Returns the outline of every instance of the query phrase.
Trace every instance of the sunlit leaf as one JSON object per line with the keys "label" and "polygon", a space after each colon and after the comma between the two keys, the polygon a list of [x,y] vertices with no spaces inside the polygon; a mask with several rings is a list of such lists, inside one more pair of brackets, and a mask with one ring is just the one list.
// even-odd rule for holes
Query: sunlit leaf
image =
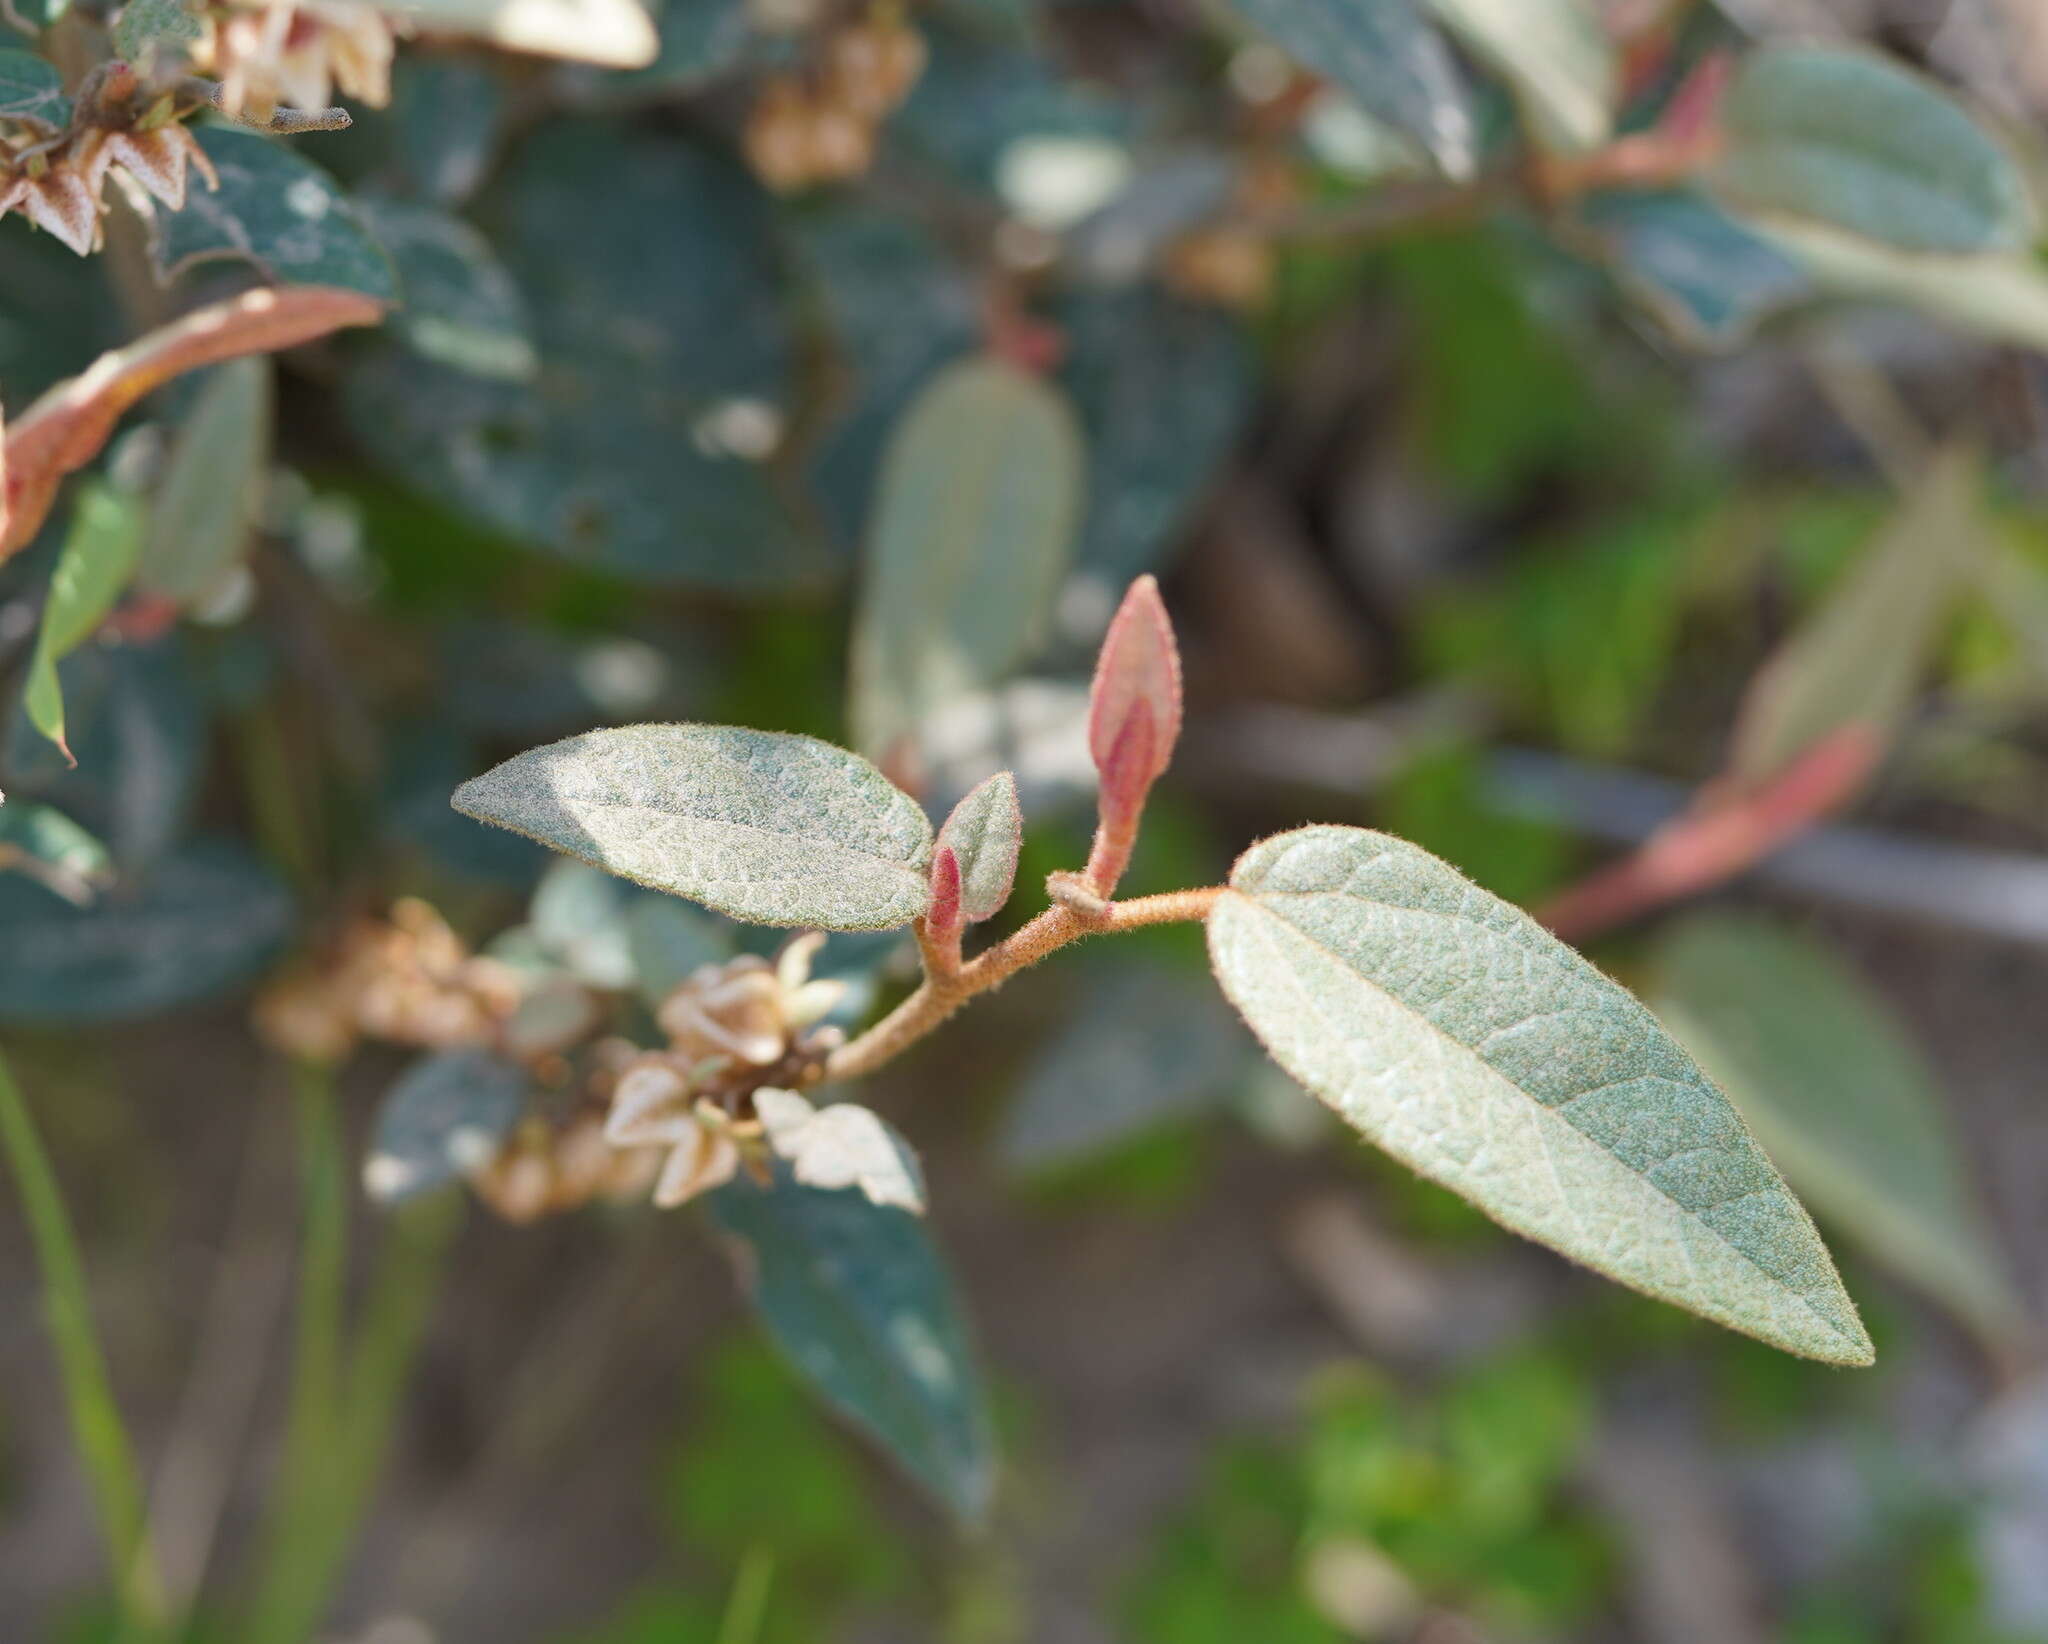
{"label": "sunlit leaf", "polygon": [[802,1187],[781,1172],[766,1189],[743,1178],[720,1190],[709,1200],[714,1219],[739,1244],[741,1277],[782,1352],[832,1406],[876,1439],[901,1465],[963,1518],[978,1519],[986,1508],[993,1484],[992,1444],[977,1371],[953,1288],[922,1220],[902,1210],[874,1205],[857,1189],[830,1191]]}
{"label": "sunlit leaf", "polygon": [[1021,816],[1015,777],[1005,770],[985,780],[960,801],[941,828],[936,844],[953,849],[960,868],[961,914],[969,924],[993,917],[1007,902],[1013,888],[1021,842]]}
{"label": "sunlit leaf", "polygon": [[205,599],[243,558],[263,495],[271,450],[273,407],[273,372],[268,360],[259,357],[230,362],[212,369],[179,423],[163,475],[151,499],[138,580],[142,588],[185,604]]}
{"label": "sunlit leaf", "polygon": [[142,548],[144,519],[137,502],[101,484],[81,489],[43,609],[36,645],[30,661],[24,700],[31,723],[69,756],[57,663],[95,634],[133,576]]}
{"label": "sunlit leaf", "polygon": [[278,952],[291,930],[291,899],[267,868],[236,845],[209,840],[193,843],[83,908],[18,875],[0,876],[0,1020],[67,1023],[116,1021],[152,1015],[209,998],[249,978]]}
{"label": "sunlit leaf", "polygon": [[1657,1014],[1731,1097],[1793,1184],[1845,1233],[1991,1338],[2010,1340],[2025,1318],[1967,1177],[1934,1074],[1884,1002],[1826,947],[1758,917],[1694,915],[1675,925],[1660,943],[1655,965]]}
{"label": "sunlit leaf", "polygon": [[1980,469],[1971,453],[1956,449],[1936,462],[1897,514],[1866,547],[1857,565],[1755,677],[1746,696],[1731,740],[1730,771],[1742,783],[1762,782],[1831,735],[1851,725],[1864,726],[1881,741],[1889,736],[1909,706],[1947,624],[1981,538]]}
{"label": "sunlit leaf", "polygon": [[1053,602],[1070,560],[1083,489],[1085,456],[1078,428],[1063,397],[1046,383],[990,357],[946,369],[912,404],[891,440],[869,534],[870,562],[854,624],[850,710],[858,745],[881,757],[902,746],[935,708],[1002,680],[1030,657],[1045,636]]}
{"label": "sunlit leaf", "polygon": [[2029,256],[1938,256],[1907,253],[1828,228],[1774,215],[1753,218],[1750,225],[1804,268],[1821,287],[1846,296],[1906,305],[1979,336],[2048,351],[2048,273]]}
{"label": "sunlit leaf", "polygon": [[1589,0],[1427,0],[1430,7],[1478,59],[1503,77],[1514,89],[1538,137],[1550,148],[1568,152],[1595,148],[1610,136],[1619,78],[1616,54],[1597,7]]}
{"label": "sunlit leaf", "polygon": [[34,52],[18,49],[0,49],[0,120],[35,122],[54,131],[68,127],[72,113],[71,102],[63,94],[61,77],[54,64]]}
{"label": "sunlit leaf", "polygon": [[389,1089],[379,1109],[370,1149],[363,1168],[363,1185],[371,1197],[388,1205],[401,1202],[466,1175],[488,1163],[525,1110],[532,1080],[521,1066],[474,1048],[435,1052],[412,1064]]}
{"label": "sunlit leaf", "polygon": [[477,36],[505,49],[623,69],[642,68],[653,61],[659,48],[653,21],[637,0],[405,0],[391,9],[429,32]]}
{"label": "sunlit leaf", "polygon": [[1905,251],[1961,253],[2022,248],[2035,233],[2036,213],[2015,163],[1967,111],[1933,82],[1876,53],[1821,45],[1767,46],[1745,56],[1720,111],[1727,145],[1710,178],[1721,197],[1744,210],[1780,213],[1847,230]]}
{"label": "sunlit leaf", "polygon": [[1471,176],[1477,161],[1477,134],[1464,80],[1441,35],[1412,0],[1237,0],[1237,9],[1245,19],[1289,53],[1305,69],[1331,80],[1370,114],[1417,139],[1446,175],[1459,179]]}
{"label": "sunlit leaf", "polygon": [[463,813],[512,830],[611,872],[754,923],[836,930],[883,929],[908,923],[924,910],[932,831],[921,809],[860,756],[808,737],[702,725],[647,725],[594,731],[521,754],[457,789],[453,803]]}
{"label": "sunlit leaf", "polygon": [[1724,1097],[1636,1000],[1528,918],[1412,845],[1364,830],[1325,825],[1269,838],[1242,856],[1209,922],[1211,955],[1226,992],[1279,1063],[1363,1135],[1421,1174],[1458,1191],[1498,1221],[1625,1284],[1796,1353],[1844,1365],[1871,1362],[1870,1342],[1809,1219]]}
{"label": "sunlit leaf", "polygon": [[925,1208],[925,1186],[920,1164],[907,1143],[873,1111],[854,1103],[837,1103],[818,1108],[800,1094],[770,1087],[755,1091],[755,1107],[774,1153],[787,1161],[798,1185],[827,1190],[855,1188],[878,1206],[893,1206],[921,1216]]}
{"label": "sunlit leaf", "polygon": [[248,261],[277,282],[348,289],[386,303],[399,297],[398,280],[392,262],[333,178],[282,141],[231,126],[207,125],[194,133],[220,177],[218,190],[191,187],[182,211],[157,211],[150,250],[161,279],[169,280],[195,264],[219,258]]}
{"label": "sunlit leaf", "polygon": [[1084,971],[1083,995],[1051,1038],[1030,1062],[1004,1116],[996,1147],[1003,1164],[1019,1172],[1049,1171],[1085,1160],[1167,1123],[1220,1109],[1249,1058],[1251,1046],[1204,980],[1152,965],[1121,965]]}

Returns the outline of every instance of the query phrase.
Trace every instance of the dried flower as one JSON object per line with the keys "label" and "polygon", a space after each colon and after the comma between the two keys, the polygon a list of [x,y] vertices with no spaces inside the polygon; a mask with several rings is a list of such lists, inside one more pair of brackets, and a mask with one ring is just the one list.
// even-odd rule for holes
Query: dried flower
{"label": "dried flower", "polygon": [[601,1119],[586,1111],[559,1125],[537,1118],[523,1123],[491,1160],[472,1174],[469,1182],[480,1199],[505,1220],[520,1224],[583,1207],[599,1197],[627,1199],[645,1192],[660,1157],[644,1149],[621,1153],[608,1144]]}
{"label": "dried flower", "polygon": [[171,121],[148,130],[88,128],[53,148],[41,148],[31,160],[20,160],[0,142],[0,168],[14,168],[11,178],[0,172],[0,218],[15,209],[81,256],[89,254],[100,246],[103,188],[110,173],[119,169],[143,191],[173,210],[181,209],[186,198],[188,166],[198,170],[210,188],[218,188],[218,178],[206,154],[184,125]]}
{"label": "dried flower", "polygon": [[825,937],[809,932],[789,942],[773,965],[758,956],[744,955],[725,964],[703,967],[668,995],[656,1012],[657,1022],[671,1041],[671,1051],[685,1066],[718,1063],[732,1071],[727,1082],[745,1090],[770,1082],[805,1083],[826,1053],[840,1042],[838,1030],[817,1027],[845,998],[846,984],[834,980],[810,980],[810,966]]}
{"label": "dried flower", "polygon": [[195,66],[221,80],[221,107],[233,116],[267,121],[280,105],[303,109],[319,109],[331,103],[335,89],[376,108],[390,101],[390,75],[398,28],[385,12],[356,0],[231,0],[208,15],[205,34],[194,50]]}

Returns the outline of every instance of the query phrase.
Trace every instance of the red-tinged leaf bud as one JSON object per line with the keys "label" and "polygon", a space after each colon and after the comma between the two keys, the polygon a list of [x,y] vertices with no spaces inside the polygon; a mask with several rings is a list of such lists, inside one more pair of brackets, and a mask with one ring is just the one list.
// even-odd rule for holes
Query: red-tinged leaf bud
{"label": "red-tinged leaf bud", "polygon": [[1090,752],[1101,778],[1106,818],[1113,803],[1119,811],[1142,804],[1145,793],[1170,762],[1182,721],[1181,666],[1172,627],[1154,578],[1147,574],[1132,584],[1104,639],[1092,687],[1089,732]]}
{"label": "red-tinged leaf bud", "polygon": [[948,940],[956,937],[962,928],[962,879],[958,856],[950,846],[941,845],[934,854],[930,874],[931,902],[926,915],[926,934],[935,940]]}

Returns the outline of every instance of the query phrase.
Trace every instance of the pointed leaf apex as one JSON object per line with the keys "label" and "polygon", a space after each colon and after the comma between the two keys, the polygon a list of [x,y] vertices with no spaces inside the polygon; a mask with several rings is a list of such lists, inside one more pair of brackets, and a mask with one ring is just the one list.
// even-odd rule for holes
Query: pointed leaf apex
{"label": "pointed leaf apex", "polygon": [[[1149,573],[1133,582],[1104,639],[1091,692],[1090,749],[1106,794],[1135,792],[1138,799],[1170,762],[1182,723],[1181,664],[1172,626],[1155,580]],[[1146,722],[1143,733],[1135,729],[1138,721]]]}
{"label": "pointed leaf apex", "polygon": [[[956,857],[962,923],[975,923],[993,916],[1006,904],[1013,888],[1021,841],[1021,812],[1014,774],[1004,770],[985,780],[960,801],[939,831],[938,850]],[[933,867],[935,908],[940,872],[936,855]]]}

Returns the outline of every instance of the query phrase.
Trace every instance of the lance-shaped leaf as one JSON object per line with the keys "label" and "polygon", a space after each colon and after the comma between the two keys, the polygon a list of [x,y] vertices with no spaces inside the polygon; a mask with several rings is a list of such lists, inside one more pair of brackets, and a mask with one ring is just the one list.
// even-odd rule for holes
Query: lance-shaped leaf
{"label": "lance-shaped leaf", "polygon": [[472,1173],[489,1162],[524,1112],[533,1083],[520,1065],[473,1048],[436,1052],[412,1064],[389,1089],[381,1104],[363,1174],[364,1189],[372,1198],[386,1204],[398,1203]]}
{"label": "lance-shaped leaf", "polygon": [[1462,1194],[1499,1222],[1632,1287],[1798,1354],[1850,1366],[1871,1362],[1871,1344],[1814,1228],[1730,1103],[1638,1001],[1526,916],[1420,849],[1389,836],[1346,827],[1311,827],[1266,840],[1241,857],[1208,922],[1212,960],[1226,992],[1278,1062],[1358,1131],[1412,1168]]}
{"label": "lance-shaped leaf", "polygon": [[774,1153],[788,1162],[795,1179],[800,1185],[829,1190],[856,1188],[877,1206],[894,1206],[921,1216],[925,1208],[925,1184],[916,1156],[899,1135],[871,1110],[849,1102],[819,1108],[798,1093],[772,1088],[755,1091],[755,1107]]}
{"label": "lance-shaped leaf", "polygon": [[1747,693],[1733,735],[1729,770],[1737,782],[1749,787],[1775,776],[1808,751],[1850,726],[1859,726],[1883,745],[1905,713],[1946,627],[1977,550],[1982,531],[1977,460],[1960,448],[1943,455],[1930,467],[1895,517],[1881,529],[1841,585],[1760,670]]}
{"label": "lance-shaped leaf", "polygon": [[1619,78],[1617,54],[1593,0],[1428,0],[1431,8],[1473,54],[1512,85],[1538,138],[1548,147],[1566,153],[1596,148],[1611,135]]}
{"label": "lance-shaped leaf", "polygon": [[51,583],[29,668],[23,704],[33,725],[70,758],[57,664],[96,632],[133,576],[143,544],[143,518],[136,501],[99,484],[81,491]]}
{"label": "lance-shaped leaf", "polygon": [[1661,941],[1655,968],[1657,1013],[1732,1098],[1794,1184],[1845,1233],[1993,1341],[2011,1342],[2025,1317],[1972,1191],[1934,1074],[1886,1005],[1830,951],[1805,937],[1753,916],[1703,915],[1682,920]]}
{"label": "lance-shaped leaf", "polygon": [[1002,680],[1030,657],[1044,637],[1055,597],[1070,562],[1083,487],[1084,453],[1078,428],[1063,396],[1045,382],[996,359],[978,359],[946,369],[911,405],[890,441],[871,524],[869,571],[853,626],[850,710],[859,747],[879,757],[891,756],[913,737],[932,710]]}
{"label": "lance-shaped leaf", "polygon": [[1132,583],[1103,640],[1092,685],[1088,731],[1090,751],[1101,780],[1100,805],[1106,827],[1135,820],[1152,785],[1170,764],[1182,723],[1181,667],[1175,636],[1155,579],[1148,574]]}
{"label": "lance-shaped leaf", "polygon": [[71,101],[63,94],[61,77],[55,65],[34,52],[18,49],[0,50],[0,120],[27,122],[58,132],[69,125],[72,115]]}
{"label": "lance-shaped leaf", "polygon": [[210,596],[243,558],[262,501],[271,450],[274,375],[268,360],[259,357],[233,361],[213,369],[180,424],[162,479],[152,497],[138,581],[143,589],[188,605]]}
{"label": "lance-shaped leaf", "polygon": [[91,1024],[147,1016],[204,1000],[252,976],[279,951],[290,932],[293,908],[289,896],[268,869],[240,848],[223,842],[199,841],[160,861],[134,883],[122,885],[83,908],[18,875],[0,875],[0,1021]]}
{"label": "lance-shaped leaf", "polygon": [[742,1279],[780,1349],[832,1406],[876,1439],[895,1460],[964,1519],[977,1519],[985,1512],[993,1481],[992,1441],[978,1374],[955,1292],[923,1221],[901,1210],[872,1204],[858,1189],[830,1191],[801,1186],[779,1169],[770,1188],[740,1179],[714,1193],[709,1204],[717,1224],[738,1242]]}
{"label": "lance-shaped leaf", "polygon": [[937,839],[938,849],[951,849],[958,865],[960,909],[964,922],[973,923],[990,918],[1006,904],[1013,888],[1021,843],[1021,812],[1014,774],[1004,770],[982,782],[959,802],[942,826]]}
{"label": "lance-shaped leaf", "polygon": [[121,415],[158,387],[186,371],[249,354],[288,349],[343,327],[375,324],[383,314],[382,304],[350,291],[308,287],[287,291],[259,290],[200,309],[118,351],[101,356],[84,374],[54,386],[8,429],[4,478],[6,506],[0,513],[0,559],[33,539],[48,511],[59,479],[89,462],[106,442]]}
{"label": "lance-shaped leaf", "polygon": [[932,832],[922,809],[863,758],[811,737],[682,723],[597,730],[523,753],[460,787],[452,800],[457,811],[517,832],[613,873],[755,923],[837,930],[882,929],[907,924],[925,910]]}
{"label": "lance-shaped leaf", "polygon": [[1758,50],[1745,58],[1720,112],[1726,145],[1710,182],[1732,206],[1831,225],[1908,252],[1962,253],[2021,249],[2032,239],[2038,218],[2017,165],[1973,117],[1935,84],[1875,53],[1817,45],[1781,45]]}
{"label": "lance-shaped leaf", "polygon": [[1237,10],[1310,72],[1329,78],[1368,112],[1416,139],[1447,176],[1457,179],[1469,178],[1476,164],[1477,135],[1464,79],[1438,29],[1418,9],[1417,0],[1238,0]]}

